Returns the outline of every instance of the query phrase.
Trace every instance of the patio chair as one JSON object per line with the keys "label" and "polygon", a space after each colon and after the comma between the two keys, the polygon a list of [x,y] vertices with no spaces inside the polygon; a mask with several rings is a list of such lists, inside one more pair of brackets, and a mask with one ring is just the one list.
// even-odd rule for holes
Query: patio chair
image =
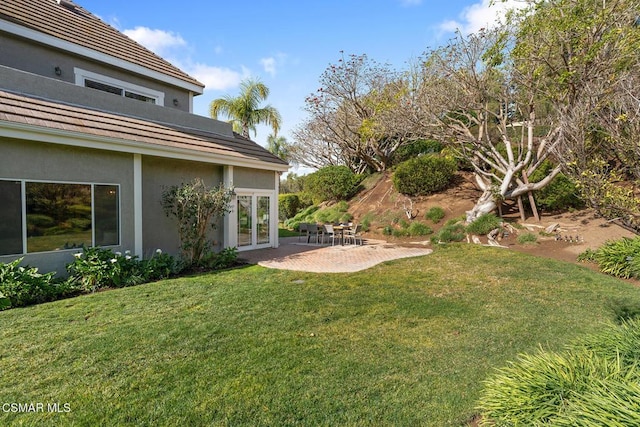
{"label": "patio chair", "polygon": [[307,239],[307,243],[310,243],[311,239],[314,238],[316,243],[321,243],[322,231],[322,227],[321,227],[316,224],[308,224]]}
{"label": "patio chair", "polygon": [[325,238],[328,239],[330,236],[332,247],[335,243],[336,235],[333,225],[329,224],[325,224],[323,227],[323,243]]}
{"label": "patio chair", "polygon": [[363,243],[361,232],[362,226],[359,224],[344,229],[344,235],[345,243],[349,243],[350,240],[352,240],[354,244],[358,245],[358,238],[360,241],[361,246]]}
{"label": "patio chair", "polygon": [[307,223],[300,223],[298,229],[299,233],[298,237],[298,241],[300,241],[300,237],[303,235],[307,236],[308,239],[308,228],[309,224]]}

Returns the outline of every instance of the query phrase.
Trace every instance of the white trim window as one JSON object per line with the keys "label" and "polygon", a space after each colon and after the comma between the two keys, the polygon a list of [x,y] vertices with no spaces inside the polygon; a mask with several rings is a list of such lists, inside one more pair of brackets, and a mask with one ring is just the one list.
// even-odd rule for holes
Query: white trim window
{"label": "white trim window", "polygon": [[0,199],[6,201],[0,207],[0,255],[14,255],[77,249],[86,246],[116,246],[120,244],[120,189],[118,184],[110,184],[13,180],[0,180]]}
{"label": "white trim window", "polygon": [[74,68],[75,80],[76,85],[99,90],[128,98],[158,105],[164,106],[164,93],[162,92],[109,77],[96,73],[81,69],[76,67]]}

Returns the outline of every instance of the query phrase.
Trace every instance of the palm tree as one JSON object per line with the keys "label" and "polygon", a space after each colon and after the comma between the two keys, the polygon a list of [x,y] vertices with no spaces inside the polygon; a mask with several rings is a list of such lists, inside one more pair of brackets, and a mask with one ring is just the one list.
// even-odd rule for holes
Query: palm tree
{"label": "palm tree", "polygon": [[269,134],[267,140],[267,150],[276,156],[285,161],[289,161],[289,155],[290,147],[286,140],[286,138],[282,136],[278,137],[274,134]]}
{"label": "palm tree", "polygon": [[269,94],[269,90],[267,86],[258,80],[252,79],[245,79],[240,84],[241,94],[237,97],[225,96],[225,97],[213,100],[210,105],[210,114],[212,118],[217,119],[220,113],[229,117],[235,131],[242,134],[246,139],[250,137],[249,132],[252,130],[256,136],[256,125],[262,123],[271,126],[276,136],[281,124],[281,117],[278,111],[273,107],[269,105],[259,108],[260,102],[266,100]]}

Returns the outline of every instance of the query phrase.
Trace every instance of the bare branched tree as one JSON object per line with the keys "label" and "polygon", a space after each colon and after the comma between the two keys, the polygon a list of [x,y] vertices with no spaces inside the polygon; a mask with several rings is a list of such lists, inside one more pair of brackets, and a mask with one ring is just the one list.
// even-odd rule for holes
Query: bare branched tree
{"label": "bare branched tree", "polygon": [[543,180],[533,183],[529,182],[528,178],[550,154],[557,144],[558,128],[550,128],[545,132],[538,124],[536,116],[536,93],[521,84],[520,78],[505,53],[511,40],[506,27],[493,30],[487,30],[465,37],[460,34],[448,45],[429,54],[424,62],[423,109],[428,116],[431,126],[428,132],[446,143],[471,163],[475,172],[477,185],[484,191],[473,209],[467,213],[467,221],[472,222],[481,215],[493,211],[500,200],[513,199],[544,187],[560,172],[560,167],[553,168]]}
{"label": "bare branched tree", "polygon": [[[310,117],[295,133],[295,143],[299,154],[311,152],[315,164],[319,159],[313,154],[320,153],[332,156],[324,159],[324,164],[343,164],[349,166],[354,172],[359,173],[369,170],[380,171],[384,170],[391,164],[393,153],[401,146],[418,138],[413,98],[416,92],[411,85],[412,80],[394,71],[387,65],[382,65],[370,59],[365,55],[352,55],[347,58],[343,56],[336,65],[330,65],[320,77],[320,88],[306,99],[306,109]],[[298,158],[299,163],[304,159]]]}

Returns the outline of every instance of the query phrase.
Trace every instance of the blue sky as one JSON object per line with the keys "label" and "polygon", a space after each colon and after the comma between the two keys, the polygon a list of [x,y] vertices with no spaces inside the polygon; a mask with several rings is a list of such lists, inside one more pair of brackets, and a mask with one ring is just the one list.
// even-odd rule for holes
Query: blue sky
{"label": "blue sky", "polygon": [[[305,97],[317,89],[320,76],[329,65],[338,62],[341,50],[346,54],[365,54],[378,62],[391,64],[397,70],[405,69],[406,63],[430,49],[442,44],[459,28],[466,33],[487,25],[501,14],[502,5],[489,7],[489,0],[359,0],[287,1],[280,0],[248,2],[244,1],[223,2],[207,0],[75,0],[78,4],[179,67],[206,85],[205,93],[195,98],[194,113],[208,116],[208,106],[211,100],[227,95],[237,96],[239,82],[246,77],[258,78],[268,86],[271,92],[267,102],[279,110],[283,118],[283,126],[280,134],[293,142],[291,131],[302,123],[306,115],[303,110]],[[258,126],[258,135],[251,138],[264,146],[271,129]]]}

